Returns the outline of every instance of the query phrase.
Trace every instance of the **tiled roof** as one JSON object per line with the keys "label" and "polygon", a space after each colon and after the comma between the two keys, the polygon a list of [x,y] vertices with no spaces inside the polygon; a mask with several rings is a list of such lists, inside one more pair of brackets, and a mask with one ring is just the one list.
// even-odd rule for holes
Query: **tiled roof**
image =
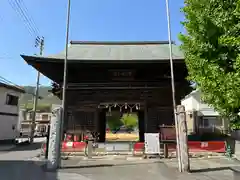
{"label": "tiled roof", "polygon": [[19,86],[13,85],[3,82],[0,81],[0,87],[5,87],[5,88],[13,90],[18,92],[25,93],[25,92],[24,88],[23,88]]}
{"label": "tiled roof", "polygon": [[[167,41],[150,41],[128,42],[102,42],[80,41],[73,41],[69,44],[68,53],[68,59],[71,60],[169,60],[169,46]],[[178,60],[183,60],[183,54],[180,50],[178,46],[174,44],[172,44],[173,59]],[[42,58],[59,59],[65,59],[65,50],[59,53]]]}

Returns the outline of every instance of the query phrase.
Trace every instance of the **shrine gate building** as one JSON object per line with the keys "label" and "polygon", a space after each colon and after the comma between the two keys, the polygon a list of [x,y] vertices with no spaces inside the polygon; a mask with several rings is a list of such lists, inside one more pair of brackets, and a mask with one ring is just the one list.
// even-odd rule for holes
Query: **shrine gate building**
{"label": "shrine gate building", "polygon": [[[78,41],[71,41],[69,45],[68,54],[68,73],[66,95],[67,112],[68,116],[64,120],[64,126],[65,132],[78,131],[84,130],[97,131],[100,135],[100,142],[105,142],[106,114],[110,106],[122,110],[127,106],[132,107],[131,110],[137,112],[139,120],[139,133],[140,141],[144,141],[144,132],[157,132],[159,125],[174,125],[174,120],[171,85],[171,79],[168,42],[163,41],[123,42],[100,42]],[[63,79],[65,51],[61,53],[47,56],[35,56],[21,55],[26,62],[51,80],[59,85],[59,90],[61,90]],[[176,103],[180,105],[180,101],[190,90],[190,86],[186,79],[187,71],[182,52],[177,45],[172,44],[176,95]],[[57,95],[61,98],[61,93]]]}

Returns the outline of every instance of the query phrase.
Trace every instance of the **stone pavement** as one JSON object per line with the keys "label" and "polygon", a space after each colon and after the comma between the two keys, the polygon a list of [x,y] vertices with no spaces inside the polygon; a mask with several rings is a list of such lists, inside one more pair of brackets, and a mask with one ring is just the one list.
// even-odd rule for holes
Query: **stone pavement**
{"label": "stone pavement", "polygon": [[[218,180],[216,179],[227,180],[233,179],[235,180],[240,179],[240,162],[236,160],[223,157],[220,157],[216,158],[211,158],[191,159],[190,162],[191,170],[191,174],[187,174],[191,179]],[[165,160],[164,162],[165,164],[168,168],[177,169],[177,163],[176,159],[174,159],[170,161]]]}
{"label": "stone pavement", "polygon": [[[211,158],[209,159],[191,159],[191,165],[192,173],[179,173],[177,170],[177,164],[176,159],[170,160],[153,160],[155,159],[147,160],[128,161],[120,160],[109,160],[103,161],[98,162],[99,166],[89,160],[90,161],[86,161],[77,163],[76,159],[72,161],[72,163],[69,162],[62,165],[66,165],[58,172],[64,172],[70,174],[78,174],[82,176],[82,178],[86,178],[94,180],[109,180],[113,179],[120,180],[143,180],[147,179],[156,180],[154,179],[169,180],[173,179],[182,180],[199,180],[197,179],[206,180],[235,180],[240,179],[240,173],[233,172],[237,170],[240,171],[240,163],[236,161],[223,158]],[[82,168],[86,165],[88,165],[88,168]],[[235,176],[239,175],[238,177]]]}
{"label": "stone pavement", "polygon": [[[214,170],[208,172],[204,169],[201,169],[202,171],[197,172],[197,171],[190,174],[186,173],[178,173],[176,169],[171,164],[173,161],[169,164],[167,163],[156,161],[151,160],[151,161],[124,163],[117,163],[116,162],[114,166],[81,168],[77,167],[66,168],[62,169],[57,172],[48,172],[44,171],[41,167],[36,165],[33,161],[0,161],[0,168],[1,180],[110,180],[114,179],[119,180],[144,180],[148,179],[155,180],[196,180],[213,180],[217,179],[236,180],[240,177],[234,179],[233,173],[225,167],[225,165],[229,167],[236,163],[231,161],[223,163],[222,169],[218,167],[214,167]],[[206,165],[207,161],[204,160],[199,163],[197,161],[191,164],[200,164],[199,169],[200,171],[200,166]],[[215,160],[209,163],[213,165]]]}
{"label": "stone pavement", "polygon": [[115,159],[108,158],[87,160],[75,158],[62,161],[63,168],[55,172],[47,172],[39,165],[42,165],[38,158],[33,158],[34,154],[38,153],[39,149],[33,146],[28,148],[22,146],[20,149],[3,154],[0,154],[0,180],[113,180],[111,179],[120,180],[144,180],[148,179],[155,180],[205,180],[239,180],[240,178],[235,176],[240,173],[233,172],[239,170],[240,164],[238,161],[226,159],[222,157],[203,159],[191,158],[191,165],[192,173],[179,173],[177,170],[177,163],[176,159],[143,159],[139,158]]}

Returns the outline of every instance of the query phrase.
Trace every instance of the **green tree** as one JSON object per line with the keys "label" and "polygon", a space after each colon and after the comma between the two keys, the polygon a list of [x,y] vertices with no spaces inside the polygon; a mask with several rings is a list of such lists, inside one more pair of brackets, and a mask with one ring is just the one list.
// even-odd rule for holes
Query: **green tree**
{"label": "green tree", "polygon": [[185,0],[185,5],[182,10],[185,16],[184,22],[182,22],[187,32],[186,34],[180,34],[179,38],[182,42],[181,47],[184,53],[189,75],[188,80],[196,82],[197,87],[202,93],[202,100],[214,107],[218,112],[227,117],[236,117],[236,116],[240,109],[240,0]]}
{"label": "green tree", "polygon": [[121,120],[126,128],[129,129],[133,130],[133,129],[137,127],[138,123],[138,118],[136,114],[130,114],[126,113],[125,115],[124,113],[121,119]]}
{"label": "green tree", "polygon": [[116,113],[114,110],[112,113],[111,111],[111,116],[107,116],[107,124],[110,130],[113,131],[117,131],[123,124],[121,120],[120,120],[121,118],[120,113],[116,111]]}
{"label": "green tree", "polygon": [[[51,112],[51,104],[38,104],[37,107],[37,111],[46,112]],[[29,103],[21,105],[21,108],[23,108],[27,110],[28,111],[29,111],[33,110],[34,106],[33,108],[33,103]]]}

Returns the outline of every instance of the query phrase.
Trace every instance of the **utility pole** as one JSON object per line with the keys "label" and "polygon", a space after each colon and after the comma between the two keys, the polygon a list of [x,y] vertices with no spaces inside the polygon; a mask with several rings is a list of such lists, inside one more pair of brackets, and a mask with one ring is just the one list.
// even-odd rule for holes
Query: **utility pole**
{"label": "utility pole", "polygon": [[176,133],[177,150],[178,164],[180,173],[182,170],[182,163],[180,149],[179,129],[179,123],[177,117],[177,109],[175,95],[175,89],[174,72],[173,62],[172,53],[172,47],[171,30],[170,15],[169,0],[166,0],[166,9],[167,23],[168,31],[169,49],[169,58],[170,62],[171,78],[172,96],[173,103],[173,107],[175,123]]}
{"label": "utility pole", "polygon": [[58,158],[58,163],[57,167],[60,168],[61,164],[61,145],[63,136],[64,126],[64,121],[66,117],[67,113],[66,100],[66,91],[67,87],[68,65],[68,55],[69,37],[70,22],[71,8],[71,0],[67,0],[67,11],[66,28],[66,33],[65,50],[64,67],[63,72],[64,70],[63,79],[62,96],[62,109],[60,129],[60,136],[58,144],[59,149],[58,150],[58,155],[57,160]]}
{"label": "utility pole", "polygon": [[[34,139],[35,125],[37,107],[38,103],[39,93],[39,85],[40,77],[40,73],[38,70],[37,75],[36,84],[34,96],[33,108],[32,115],[31,133],[30,138],[30,143],[33,143]],[[44,47],[44,37],[37,37],[35,41],[35,47],[39,47],[40,48],[40,52],[39,55],[42,56]]]}

